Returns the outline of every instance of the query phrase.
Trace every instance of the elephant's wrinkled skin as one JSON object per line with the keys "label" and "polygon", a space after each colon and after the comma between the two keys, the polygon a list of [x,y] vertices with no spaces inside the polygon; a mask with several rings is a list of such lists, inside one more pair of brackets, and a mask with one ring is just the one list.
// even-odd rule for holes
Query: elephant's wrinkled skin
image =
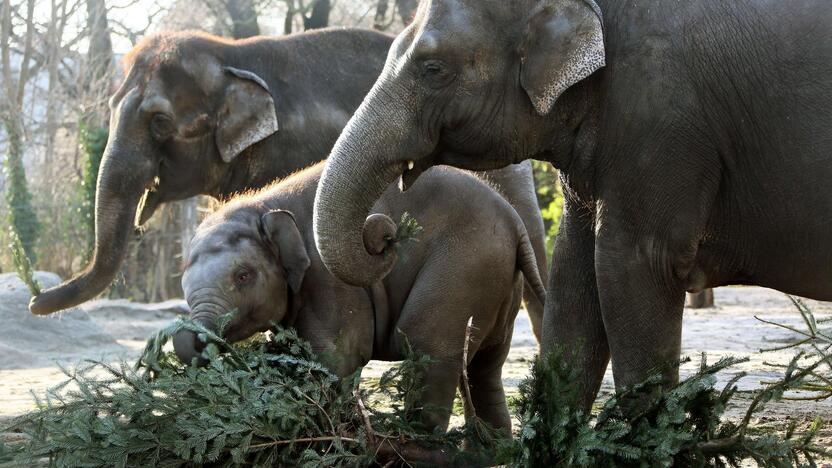
{"label": "elephant's wrinkled skin", "polygon": [[[832,300],[832,74],[832,2],[815,0],[773,1],[648,0],[629,2],[606,0],[423,0],[414,23],[396,39],[381,77],[345,129],[328,160],[316,199],[315,234],[323,262],[339,277],[357,284],[373,282],[387,261],[366,251],[360,242],[363,219],[377,196],[399,175],[405,188],[425,168],[442,163],[483,171],[530,158],[548,160],[561,170],[566,203],[553,257],[542,347],[585,345],[577,363],[582,367],[586,405],[595,397],[610,356],[617,387],[640,382],[651,369],[664,368],[679,359],[684,292],[730,284],[755,284],[822,300]],[[671,382],[679,377],[672,365],[665,373]]]}
{"label": "elephant's wrinkled skin", "polygon": [[[374,251],[382,252],[396,233],[394,220],[409,212],[424,228],[417,241],[403,244],[403,251],[385,279],[365,289],[347,284],[334,277],[321,262],[312,235],[312,209],[316,189],[324,165],[320,163],[256,194],[236,199],[203,221],[191,245],[190,256],[182,282],[194,318],[214,330],[217,315],[235,312],[224,333],[227,340],[238,341],[278,323],[296,327],[328,366],[344,377],[373,359],[400,360],[407,342],[415,352],[428,354],[434,359],[425,376],[426,389],[423,403],[442,409],[425,413],[427,425],[445,428],[461,373],[466,322],[473,317],[468,366],[473,402],[477,415],[498,428],[511,428],[501,381],[501,368],[509,350],[513,327],[522,292],[521,271],[541,296],[545,294],[527,232],[515,210],[486,184],[469,173],[449,168],[432,169],[405,195],[392,186],[375,205],[372,216],[367,219],[364,243]],[[192,332],[180,332],[174,339],[176,353],[186,363],[198,357],[201,346]],[[472,212],[468,206],[477,202],[479,209]]]}
{"label": "elephant's wrinkled skin", "polygon": [[[126,253],[127,240],[135,224],[144,224],[161,204],[203,194],[223,200],[236,193],[263,186],[326,157],[343,128],[380,73],[393,38],[380,33],[353,29],[335,29],[299,34],[284,38],[258,38],[234,41],[198,33],[164,33],[147,38],[128,55],[124,64],[128,74],[110,102],[112,111],[110,134],[98,181],[96,209],[96,247],[91,265],[79,276],[34,298],[30,306],[33,313],[46,314],[76,305],[99,294],[109,285]],[[543,223],[538,210],[530,165],[521,165],[488,174],[522,216],[535,248],[540,268],[546,276]],[[528,308],[537,334],[542,320],[543,306],[526,293]]]}

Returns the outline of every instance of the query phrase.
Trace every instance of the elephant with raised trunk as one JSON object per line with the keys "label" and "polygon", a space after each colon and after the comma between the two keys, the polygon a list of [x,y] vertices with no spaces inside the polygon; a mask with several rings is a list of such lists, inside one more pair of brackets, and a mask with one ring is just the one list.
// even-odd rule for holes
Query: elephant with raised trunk
{"label": "elephant with raised trunk", "polygon": [[[471,174],[450,168],[433,168],[405,195],[393,186],[379,199],[365,225],[363,243],[378,253],[396,243],[397,227],[393,221],[408,213],[424,228],[415,241],[400,245],[402,255],[391,252],[392,270],[367,288],[353,286],[337,279],[323,266],[314,243],[312,227],[312,203],[324,164],[320,163],[255,194],[239,197],[203,221],[194,238],[182,283],[194,319],[214,331],[219,315],[234,314],[223,332],[227,341],[238,341],[278,324],[295,327],[328,367],[341,376],[348,376],[371,360],[403,360],[408,348],[433,358],[423,378],[426,386],[420,406],[426,407],[422,420],[431,428],[446,428],[462,368],[467,321],[473,317],[467,365],[474,408],[478,417],[509,434],[511,425],[502,386],[501,369],[511,345],[512,332],[522,293],[524,275],[542,301],[545,294],[530,240],[521,219],[510,205],[488,185]],[[199,361],[203,345],[192,331],[180,331],[174,338],[175,351],[183,362]],[[468,207],[475,202],[480,209],[472,212]]]}
{"label": "elephant with raised trunk", "polygon": [[[263,186],[326,157],[342,129],[380,74],[393,37],[376,32],[354,29],[332,29],[279,38],[262,37],[236,41],[193,32],[159,34],[146,38],[125,57],[126,78],[110,100],[111,114],[109,138],[101,166],[96,197],[96,241],[91,264],[75,278],[32,299],[30,310],[36,314],[46,314],[79,304],[101,293],[111,282],[125,256],[128,240],[135,225],[143,225],[161,204],[202,194],[223,200],[236,193]],[[544,229],[537,205],[531,168],[527,163],[487,174],[522,216],[536,250],[540,270],[545,272]],[[544,308],[527,287],[526,301],[535,330],[539,332]]]}
{"label": "elephant with raised trunk", "polygon": [[664,369],[669,384],[678,378],[684,294],[727,284],[755,284],[822,300],[832,298],[832,1],[815,0],[771,1],[651,0],[423,0],[412,25],[398,36],[379,80],[343,132],[327,162],[315,205],[315,235],[322,260],[338,277],[355,284],[372,284],[388,267],[388,258],[366,250],[361,240],[364,219],[377,197],[399,176],[405,189],[428,167],[443,163],[475,170],[490,170],[530,158],[551,161],[561,172],[565,206],[553,256],[543,330],[542,349],[584,347],[578,358],[587,406],[595,397],[610,358],[618,388],[641,381],[655,369]]}

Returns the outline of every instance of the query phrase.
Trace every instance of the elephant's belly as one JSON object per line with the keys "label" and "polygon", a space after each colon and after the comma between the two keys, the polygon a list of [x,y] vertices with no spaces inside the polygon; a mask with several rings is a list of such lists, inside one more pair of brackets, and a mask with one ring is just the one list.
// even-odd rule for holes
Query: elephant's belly
{"label": "elephant's belly", "polygon": [[749,284],[772,288],[788,293],[820,300],[832,301],[832,206],[827,210],[805,209],[800,213],[787,212],[777,213],[758,211],[737,215],[711,227],[703,240],[696,258],[696,267],[707,279],[708,287],[735,284]]}

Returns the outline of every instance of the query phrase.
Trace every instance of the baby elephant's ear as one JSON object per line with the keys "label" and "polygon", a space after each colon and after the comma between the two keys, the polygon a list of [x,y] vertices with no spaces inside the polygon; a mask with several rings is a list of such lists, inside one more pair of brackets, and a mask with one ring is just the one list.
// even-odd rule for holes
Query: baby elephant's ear
{"label": "baby elephant's ear", "polygon": [[261,218],[261,230],[265,242],[271,249],[274,256],[281,264],[286,272],[289,286],[294,293],[299,293],[305,274],[311,263],[306,251],[305,244],[297,226],[294,216],[291,212],[282,210],[275,210],[265,213]]}

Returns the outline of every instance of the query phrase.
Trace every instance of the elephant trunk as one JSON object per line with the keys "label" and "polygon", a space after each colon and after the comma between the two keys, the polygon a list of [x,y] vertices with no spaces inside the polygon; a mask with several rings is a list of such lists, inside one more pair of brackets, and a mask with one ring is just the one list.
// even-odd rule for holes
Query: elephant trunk
{"label": "elephant trunk", "polygon": [[91,299],[103,291],[110,283],[118,271],[125,256],[130,234],[134,229],[137,206],[146,188],[156,177],[156,166],[148,155],[146,142],[131,140],[125,142],[129,123],[121,120],[121,116],[135,114],[139,101],[138,93],[129,93],[122,102],[122,106],[114,115],[114,122],[111,122],[110,135],[102,161],[97,182],[95,220],[95,242],[92,260],[85,270],[69,281],[47,290],[32,298],[28,308],[33,314],[44,315],[72,307]]}
{"label": "elephant trunk", "polygon": [[93,298],[106,289],[118,271],[126,254],[130,234],[133,230],[137,206],[145,189],[146,179],[137,176],[136,172],[111,154],[107,154],[102,162],[100,174],[97,182],[95,220],[95,241],[92,261],[85,270],[69,281],[43,292],[31,300],[29,307],[33,314],[44,315],[75,306]]}
{"label": "elephant trunk", "polygon": [[[196,364],[200,366],[207,364],[207,361],[201,354],[206,345],[206,343],[199,339],[198,334],[191,330],[183,330],[178,331],[174,336],[172,340],[175,352],[180,361],[186,364],[190,364],[196,358]],[[206,303],[192,307],[191,318],[192,320],[209,330],[216,331],[217,325],[216,318],[226,311],[223,307],[213,305]]]}
{"label": "elephant trunk", "polygon": [[[180,330],[172,338],[175,354],[182,363],[191,364],[196,359],[197,366],[204,366],[208,362],[201,354],[207,344],[200,340],[198,334],[190,330]],[[202,321],[197,321],[203,326],[210,329],[214,322]]]}
{"label": "elephant trunk", "polygon": [[[397,258],[391,248],[378,248],[389,241],[378,237],[388,235],[390,222],[383,222],[381,218],[366,219],[374,204],[395,179],[413,166],[409,158],[424,155],[433,148],[417,135],[414,114],[401,106],[393,105],[400,99],[386,99],[388,104],[374,105],[385,100],[379,98],[379,82],[342,132],[328,159],[316,193],[313,218],[316,245],[323,261],[329,270],[340,279],[351,285],[367,287],[380,280],[391,270]],[[365,221],[373,232],[365,233]]]}
{"label": "elephant trunk", "polygon": [[[217,319],[235,309],[234,303],[225,295],[221,289],[214,286],[217,282],[213,272],[205,273],[209,276],[194,276],[193,272],[188,271],[183,278],[183,287],[191,313],[189,318],[212,332],[219,333]],[[207,344],[198,338],[198,334],[190,330],[182,329],[173,336],[174,351],[182,363],[190,364],[195,358],[197,365],[201,366],[207,364],[207,360],[200,355]]]}

